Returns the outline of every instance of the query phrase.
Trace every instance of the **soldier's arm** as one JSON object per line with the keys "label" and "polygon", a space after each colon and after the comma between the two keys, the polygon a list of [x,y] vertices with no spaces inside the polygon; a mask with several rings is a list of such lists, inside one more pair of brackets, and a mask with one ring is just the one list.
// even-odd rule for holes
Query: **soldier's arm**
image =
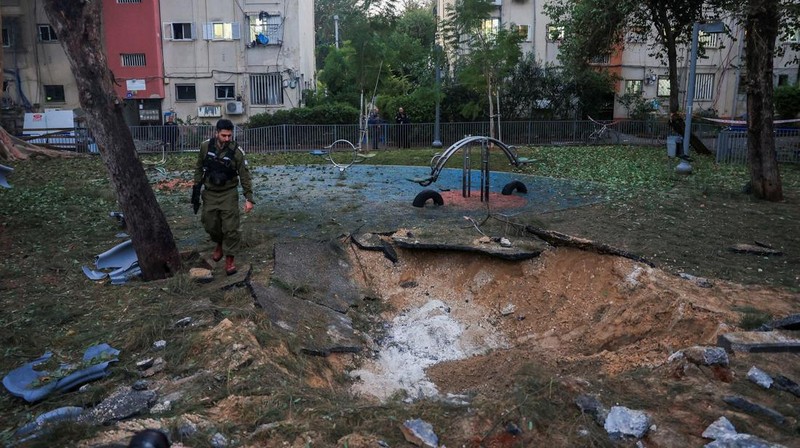
{"label": "soldier's arm", "polygon": [[243,149],[240,147],[236,148],[239,152],[241,157],[237,171],[238,171],[239,176],[243,191],[243,194],[246,200],[254,204],[255,203],[253,195],[252,184],[252,179],[245,156]]}
{"label": "soldier's arm", "polygon": [[203,180],[203,167],[204,159],[207,153],[208,147],[208,143],[206,142],[201,143],[200,149],[196,163],[194,175],[194,184],[200,184]]}

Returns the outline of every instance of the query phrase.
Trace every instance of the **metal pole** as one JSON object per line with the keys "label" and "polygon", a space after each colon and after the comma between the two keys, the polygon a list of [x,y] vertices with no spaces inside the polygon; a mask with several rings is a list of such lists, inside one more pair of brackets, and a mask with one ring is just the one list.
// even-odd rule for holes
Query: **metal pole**
{"label": "metal pole", "polygon": [[436,97],[435,101],[435,112],[434,135],[434,139],[432,143],[432,147],[437,148],[441,148],[443,145],[441,141],[440,132],[440,97],[439,93],[441,81],[441,69],[438,65],[438,60],[436,63],[437,65],[435,75],[435,93]]}
{"label": "metal pole", "polygon": [[689,54],[690,61],[690,65],[687,83],[687,92],[685,125],[684,136],[682,144],[682,156],[681,161],[675,169],[676,173],[687,174],[691,174],[692,170],[691,165],[687,159],[689,153],[691,130],[693,102],[695,86],[696,60],[698,45],[698,37],[700,25],[697,21],[693,24],[691,49]]}
{"label": "metal pole", "polygon": [[335,29],[335,46],[338,50],[339,48],[339,17],[338,15],[334,15]]}

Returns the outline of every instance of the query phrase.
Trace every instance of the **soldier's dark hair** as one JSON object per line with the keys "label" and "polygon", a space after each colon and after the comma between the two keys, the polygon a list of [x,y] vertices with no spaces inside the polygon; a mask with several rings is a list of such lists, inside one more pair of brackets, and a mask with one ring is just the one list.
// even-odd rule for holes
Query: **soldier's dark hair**
{"label": "soldier's dark hair", "polygon": [[234,130],[234,126],[232,122],[230,120],[226,119],[220,119],[216,124],[216,129],[217,131],[224,130],[228,130],[232,131]]}

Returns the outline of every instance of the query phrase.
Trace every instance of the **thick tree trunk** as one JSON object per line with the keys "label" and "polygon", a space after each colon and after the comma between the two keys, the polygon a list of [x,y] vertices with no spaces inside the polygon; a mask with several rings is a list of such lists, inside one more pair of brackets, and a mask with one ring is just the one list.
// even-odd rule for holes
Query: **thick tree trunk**
{"label": "thick tree trunk", "polygon": [[130,131],[123,118],[121,101],[116,95],[113,88],[113,77],[108,67],[103,44],[101,1],[45,0],[44,5],[47,14],[69,59],[79,92],[81,105],[87,116],[87,123],[95,139],[128,225],[128,230],[145,280],[164,278],[180,269],[181,259],[170,228],[153,192],[137,154]]}
{"label": "thick tree trunk", "polygon": [[782,187],[775,148],[774,126],[773,71],[774,48],[780,21],[778,0],[748,0],[745,39],[746,55],[748,130],[748,159],[751,187],[755,197],[772,201],[783,200]]}

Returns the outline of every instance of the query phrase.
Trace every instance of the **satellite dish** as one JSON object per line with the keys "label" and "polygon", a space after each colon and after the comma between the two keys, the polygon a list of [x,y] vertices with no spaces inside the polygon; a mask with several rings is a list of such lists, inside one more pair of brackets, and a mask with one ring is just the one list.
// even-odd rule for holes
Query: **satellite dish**
{"label": "satellite dish", "polygon": [[269,40],[269,38],[262,33],[259,33],[257,36],[257,40],[259,44],[265,45],[268,44]]}

